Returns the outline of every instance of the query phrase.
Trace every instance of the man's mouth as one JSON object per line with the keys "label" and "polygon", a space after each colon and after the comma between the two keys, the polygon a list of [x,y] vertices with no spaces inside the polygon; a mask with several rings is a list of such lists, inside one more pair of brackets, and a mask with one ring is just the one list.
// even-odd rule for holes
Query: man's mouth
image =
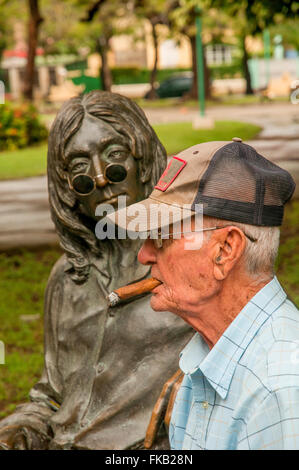
{"label": "man's mouth", "polygon": [[157,291],[163,284],[162,282],[161,284],[154,288],[151,292],[153,294],[155,294],[159,292]]}
{"label": "man's mouth", "polygon": [[161,282],[161,284],[154,288],[154,289],[150,292],[154,294],[157,293],[157,289],[158,289],[163,285],[163,281],[161,280],[159,276],[156,276],[152,268],[151,273],[152,277],[156,279]]}

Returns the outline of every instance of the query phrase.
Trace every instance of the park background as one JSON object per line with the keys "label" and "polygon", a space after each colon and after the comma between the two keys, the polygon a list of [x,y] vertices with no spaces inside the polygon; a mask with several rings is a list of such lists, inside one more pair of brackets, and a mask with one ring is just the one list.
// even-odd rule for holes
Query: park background
{"label": "park background", "polygon": [[[299,1],[218,0],[130,0],[0,0],[0,309],[0,340],[4,346],[5,357],[0,366],[0,418],[12,412],[16,405],[28,399],[28,392],[40,376],[43,364],[43,298],[48,276],[61,251],[49,213],[46,174],[47,135],[56,113],[64,101],[74,96],[98,89],[124,94],[137,102],[143,109],[170,156],[194,144],[211,140],[229,140],[236,136],[253,145],[265,156],[290,171],[298,185],[299,174]],[[299,207],[297,187],[294,199],[287,205],[277,266],[278,277],[290,297],[299,304],[299,236],[298,225]]]}

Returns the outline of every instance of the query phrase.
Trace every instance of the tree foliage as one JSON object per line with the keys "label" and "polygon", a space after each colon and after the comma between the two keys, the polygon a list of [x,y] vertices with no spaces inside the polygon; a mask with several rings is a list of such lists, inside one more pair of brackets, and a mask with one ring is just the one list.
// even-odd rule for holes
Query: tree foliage
{"label": "tree foliage", "polygon": [[[21,2],[17,0],[0,0],[0,59],[3,49],[13,47],[14,39],[13,27],[16,20],[27,25],[30,16],[26,7],[32,3],[38,4],[40,15],[44,20],[39,29],[38,45],[44,49],[45,54],[58,54],[99,52],[102,58],[101,72],[104,89],[110,90],[112,81],[108,63],[108,55],[111,45],[111,40],[115,35],[126,34],[132,35],[133,41],[138,37],[142,37],[142,25],[146,22],[151,25],[155,56],[151,77],[152,91],[157,74],[159,44],[164,37],[160,36],[159,24],[167,26],[169,36],[179,42],[182,37],[188,38],[192,52],[194,77],[193,95],[195,98],[197,90],[195,38],[196,34],[195,21],[197,9],[200,8],[202,17],[204,41],[216,43],[225,41],[227,29],[232,30],[243,52],[244,75],[247,79],[248,90],[250,90],[250,79],[247,65],[248,53],[246,49],[246,37],[260,34],[266,28],[271,28],[272,34],[282,34],[284,43],[299,48],[298,21],[299,1],[288,0],[211,0],[130,0],[28,0]],[[208,69],[205,63],[205,75],[206,89],[210,88]]]}

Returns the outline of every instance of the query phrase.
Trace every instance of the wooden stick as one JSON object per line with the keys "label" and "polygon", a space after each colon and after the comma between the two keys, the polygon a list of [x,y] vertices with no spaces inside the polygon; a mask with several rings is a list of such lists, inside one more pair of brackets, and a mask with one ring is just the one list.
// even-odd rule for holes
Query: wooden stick
{"label": "wooden stick", "polygon": [[169,395],[171,395],[173,388],[176,384],[178,380],[180,384],[184,375],[180,369],[164,384],[164,385],[156,403],[154,407],[148,427],[146,432],[146,436],[144,442],[144,447],[149,450],[152,446],[159,430],[163,417],[165,411],[168,406]]}
{"label": "wooden stick", "polygon": [[125,300],[135,296],[141,295],[141,294],[152,291],[156,287],[162,282],[154,278],[149,278],[151,279],[147,279],[125,286],[121,287],[118,289],[112,292],[108,295],[108,301],[110,306],[114,306],[118,304],[121,300]]}

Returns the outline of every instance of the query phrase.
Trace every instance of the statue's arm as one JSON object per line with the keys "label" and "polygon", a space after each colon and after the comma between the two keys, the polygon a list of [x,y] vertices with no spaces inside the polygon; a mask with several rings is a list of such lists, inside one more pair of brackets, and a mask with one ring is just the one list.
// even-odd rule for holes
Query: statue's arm
{"label": "statue's arm", "polygon": [[59,373],[57,367],[57,324],[62,300],[63,290],[62,268],[64,260],[60,259],[55,265],[49,278],[45,294],[44,313],[44,340],[45,344],[44,359],[44,368],[40,381],[30,390],[30,402],[18,406],[12,414],[0,421],[0,449],[45,449],[52,438],[52,431],[49,422],[55,411],[60,400],[60,391],[62,386],[59,377]]}
{"label": "statue's arm", "polygon": [[65,263],[65,258],[63,255],[58,261],[53,268],[48,281],[45,293],[44,308],[44,366],[42,375],[39,381],[30,391],[30,398],[33,402],[43,404],[55,412],[60,403],[63,385],[58,365],[58,327],[59,319],[63,312],[63,300],[65,288],[65,280],[66,276],[64,271]]}

